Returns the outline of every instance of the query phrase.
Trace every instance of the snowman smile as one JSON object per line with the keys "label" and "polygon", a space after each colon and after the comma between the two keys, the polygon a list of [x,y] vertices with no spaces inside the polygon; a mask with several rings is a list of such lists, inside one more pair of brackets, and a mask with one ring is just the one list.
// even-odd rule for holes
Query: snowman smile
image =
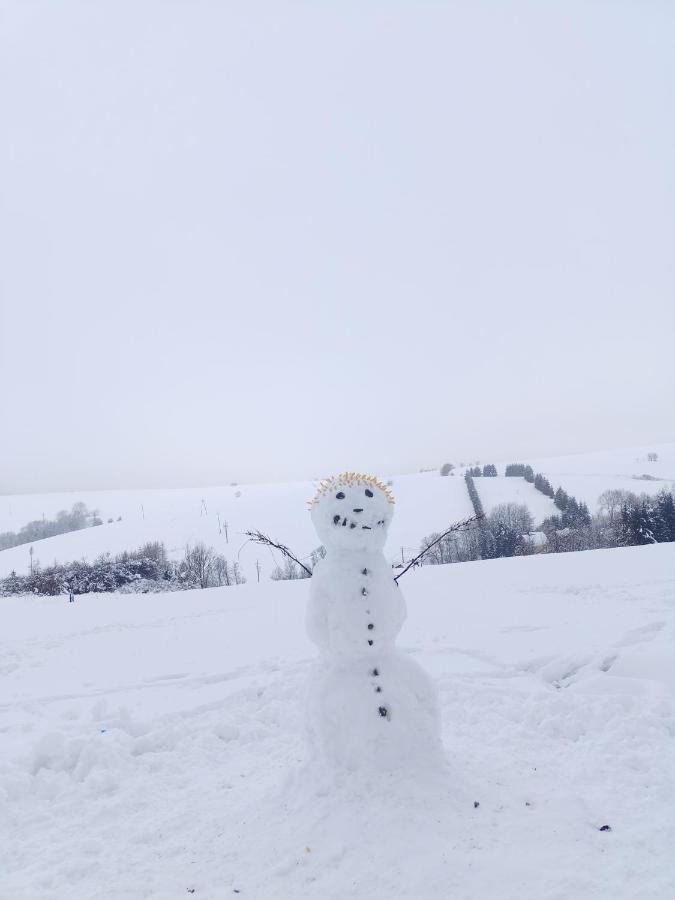
{"label": "snowman smile", "polygon": [[[355,529],[360,526],[357,522],[351,521],[336,514],[333,518],[333,523],[334,527],[345,527],[349,526],[350,529]],[[365,525],[360,525],[361,530],[372,530],[375,526]],[[382,527],[385,525],[385,520],[377,520],[376,526]]]}
{"label": "snowman smile", "polygon": [[[346,518],[336,514],[333,518],[333,523],[334,527],[345,527],[349,526],[350,529],[355,529],[359,527],[359,522],[351,521]],[[372,530],[376,526],[383,527],[385,524],[385,520],[378,520],[375,526],[365,525],[360,525],[360,530]]]}

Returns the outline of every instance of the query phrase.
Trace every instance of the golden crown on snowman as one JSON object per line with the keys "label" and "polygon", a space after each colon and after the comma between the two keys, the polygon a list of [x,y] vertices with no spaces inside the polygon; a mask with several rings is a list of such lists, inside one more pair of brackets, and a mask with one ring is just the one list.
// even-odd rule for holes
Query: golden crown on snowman
{"label": "golden crown on snowman", "polygon": [[389,486],[381,482],[376,476],[353,472],[345,472],[338,475],[330,477],[321,481],[315,494],[308,504],[309,509],[313,508],[323,496],[332,491],[341,487],[351,487],[357,485],[376,488],[384,493],[389,503],[394,504],[395,500]]}

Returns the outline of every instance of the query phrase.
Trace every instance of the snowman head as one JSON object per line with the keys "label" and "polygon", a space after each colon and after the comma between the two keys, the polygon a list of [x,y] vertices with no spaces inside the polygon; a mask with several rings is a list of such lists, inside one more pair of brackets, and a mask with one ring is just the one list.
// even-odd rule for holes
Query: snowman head
{"label": "snowman head", "polygon": [[372,476],[355,473],[344,473],[323,481],[310,504],[312,520],[318,535],[327,549],[360,550],[382,550],[386,539],[388,526],[393,515],[394,499],[388,487]]}

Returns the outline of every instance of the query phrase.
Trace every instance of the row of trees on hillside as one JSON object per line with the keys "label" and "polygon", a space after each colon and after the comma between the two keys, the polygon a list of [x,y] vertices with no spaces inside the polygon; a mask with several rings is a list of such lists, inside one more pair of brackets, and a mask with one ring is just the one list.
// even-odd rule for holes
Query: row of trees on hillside
{"label": "row of trees on hillside", "polygon": [[484,510],[472,476],[468,472],[465,476],[465,482],[469,496],[471,501],[475,516],[479,518],[484,518]]}
{"label": "row of trees on hillside", "polygon": [[230,561],[202,542],[186,546],[183,556],[180,560],[172,560],[167,557],[165,546],[160,542],[149,542],[137,550],[116,555],[104,554],[91,562],[79,561],[42,568],[38,567],[27,575],[18,575],[14,572],[0,581],[0,593],[4,595],[27,594],[41,594],[48,595],[96,593],[117,591],[145,593],[242,584],[245,580],[238,563]]}
{"label": "row of trees on hillside", "polygon": [[534,473],[531,466],[519,463],[514,463],[506,465],[505,469],[505,477],[513,477],[518,476],[523,478],[530,483],[534,483]]}
{"label": "row of trees on hillside", "polygon": [[[656,495],[636,494],[628,491],[608,490],[599,498],[597,515],[591,516],[586,506],[569,497],[561,514],[549,517],[542,523],[541,532],[532,532],[532,516],[525,505],[510,503],[497,506],[473,528],[449,535],[433,547],[422,560],[422,565],[448,563],[550,552],[562,552],[632,546],[675,541],[675,499],[671,491],[664,490]],[[439,537],[437,533],[428,536],[422,541],[421,550],[429,546]]]}
{"label": "row of trees on hillside", "polygon": [[0,533],[0,550],[6,549],[61,534],[103,524],[97,510],[89,510],[85,503],[79,502],[74,504],[70,511],[62,510],[57,513],[55,519],[51,520],[44,518],[29,522],[17,532],[11,531]]}
{"label": "row of trees on hillside", "polygon": [[550,517],[554,527],[563,528],[589,525],[591,521],[591,515],[587,505],[582,501],[578,501],[561,487],[555,490],[547,477],[541,473],[534,473],[531,466],[518,463],[507,465],[505,474],[510,477],[520,476],[534,485],[537,490],[554,501],[555,505],[560,512],[560,516]]}
{"label": "row of trees on hillside", "polygon": [[444,564],[534,553],[534,545],[530,535],[533,525],[532,516],[525,505],[512,503],[498,505],[475,525],[462,531],[452,533],[438,542],[439,533],[432,533],[423,539],[420,550],[424,550],[431,547],[422,559],[422,565]]}
{"label": "row of trees on hillside", "polygon": [[466,474],[472,477],[498,477],[498,472],[496,466],[493,464],[487,464],[482,467],[478,466],[471,467],[467,470]]}

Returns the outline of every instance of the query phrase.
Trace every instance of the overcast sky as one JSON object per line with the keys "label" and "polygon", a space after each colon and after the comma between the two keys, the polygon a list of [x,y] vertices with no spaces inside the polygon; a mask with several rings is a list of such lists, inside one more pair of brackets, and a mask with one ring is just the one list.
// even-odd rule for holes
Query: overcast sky
{"label": "overcast sky", "polygon": [[215,0],[0,2],[0,161],[2,200],[0,227],[0,492],[286,480],[350,468],[392,473],[472,458],[517,458],[675,439],[675,53],[675,5],[671,2],[496,3],[386,0],[294,3]]}

